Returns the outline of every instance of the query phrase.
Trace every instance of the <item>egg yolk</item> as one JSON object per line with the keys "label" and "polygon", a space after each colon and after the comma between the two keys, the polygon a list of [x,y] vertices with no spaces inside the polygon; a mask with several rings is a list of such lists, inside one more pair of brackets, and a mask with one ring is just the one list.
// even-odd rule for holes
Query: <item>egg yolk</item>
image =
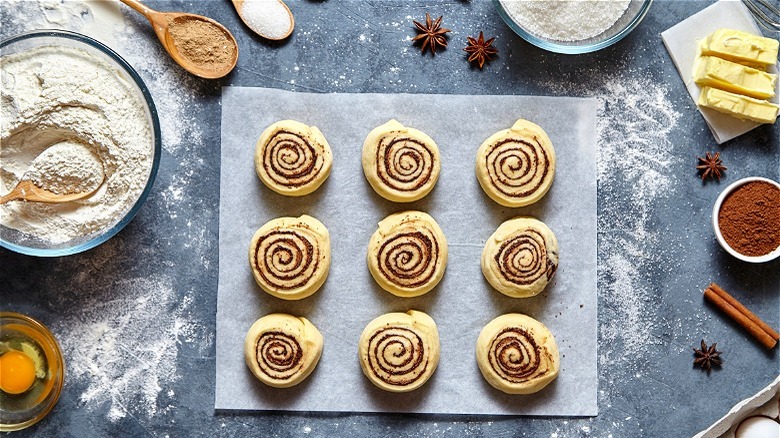
{"label": "egg yolk", "polygon": [[25,354],[19,351],[11,350],[0,356],[0,390],[9,394],[20,394],[28,390],[33,384],[36,378],[35,367],[33,360]]}

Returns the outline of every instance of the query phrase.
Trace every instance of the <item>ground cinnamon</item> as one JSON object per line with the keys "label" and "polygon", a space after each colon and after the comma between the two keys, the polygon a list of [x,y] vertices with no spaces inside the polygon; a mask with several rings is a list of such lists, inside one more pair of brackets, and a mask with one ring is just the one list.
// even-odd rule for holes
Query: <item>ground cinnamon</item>
{"label": "ground cinnamon", "polygon": [[765,255],[780,247],[780,189],[768,182],[762,181],[751,181],[739,187],[726,197],[720,209],[718,216],[719,228],[727,244],[733,249],[741,254],[748,256],[760,256]]}
{"label": "ground cinnamon", "polygon": [[231,65],[236,55],[234,46],[222,29],[210,22],[190,17],[183,18],[179,17],[171,21],[168,30],[175,43],[180,55],[188,61],[201,67],[213,70],[223,70]]}

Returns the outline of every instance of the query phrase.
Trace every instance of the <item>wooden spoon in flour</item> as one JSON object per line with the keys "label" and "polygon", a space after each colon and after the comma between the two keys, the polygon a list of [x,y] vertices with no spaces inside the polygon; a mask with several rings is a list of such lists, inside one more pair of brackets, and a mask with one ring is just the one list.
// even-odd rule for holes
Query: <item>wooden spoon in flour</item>
{"label": "wooden spoon in flour", "polygon": [[30,166],[20,179],[19,183],[8,193],[0,198],[0,205],[15,200],[22,200],[49,203],[61,203],[73,201],[88,197],[96,192],[103,184],[106,178],[103,162],[87,148],[80,143],[74,141],[66,140],[50,146],[34,159]]}
{"label": "wooden spoon in flour", "polygon": [[100,186],[95,187],[93,190],[86,192],[66,194],[58,194],[37,186],[32,180],[21,180],[10,192],[0,198],[0,205],[15,200],[23,200],[36,202],[53,203],[61,203],[73,201],[85,198],[96,192]]}
{"label": "wooden spoon in flour", "polygon": [[244,23],[260,36],[270,40],[282,40],[288,37],[293,32],[294,26],[294,18],[290,9],[282,0],[232,0],[233,5]]}
{"label": "wooden spoon in flour", "polygon": [[145,16],[152,26],[160,42],[172,58],[187,71],[197,76],[208,79],[222,78],[232,71],[238,61],[238,46],[234,37],[224,26],[212,19],[199,15],[179,12],[167,13],[156,11],[144,5],[137,0],[120,0],[125,4]]}

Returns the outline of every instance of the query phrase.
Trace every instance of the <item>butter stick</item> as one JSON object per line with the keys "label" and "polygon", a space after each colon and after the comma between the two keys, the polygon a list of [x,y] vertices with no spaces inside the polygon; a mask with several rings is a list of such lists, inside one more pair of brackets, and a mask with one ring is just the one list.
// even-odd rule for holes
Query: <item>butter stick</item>
{"label": "butter stick", "polygon": [[774,123],[778,115],[779,106],[768,101],[757,99],[725,91],[710,87],[703,87],[697,104],[702,107],[710,108],[716,111],[727,114],[740,119],[751,120],[760,123],[766,123],[770,124]]}
{"label": "butter stick", "polygon": [[703,56],[698,59],[694,79],[695,83],[701,87],[709,86],[738,94],[742,94],[759,99],[769,99],[775,95],[777,75],[769,73],[719,58],[708,56]]}
{"label": "butter stick", "polygon": [[715,56],[739,63],[756,64],[765,67],[776,64],[780,42],[773,39],[754,35],[741,31],[729,29],[719,29],[708,36],[700,46],[703,56]]}

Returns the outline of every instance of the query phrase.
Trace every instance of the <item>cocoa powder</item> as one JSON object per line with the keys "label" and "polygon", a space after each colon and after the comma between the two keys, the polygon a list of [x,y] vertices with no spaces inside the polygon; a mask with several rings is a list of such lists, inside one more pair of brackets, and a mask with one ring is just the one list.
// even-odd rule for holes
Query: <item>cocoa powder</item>
{"label": "cocoa powder", "polygon": [[223,70],[231,65],[236,55],[236,48],[223,30],[211,22],[190,17],[178,17],[170,22],[168,30],[180,55],[191,63],[212,70]]}
{"label": "cocoa powder", "polygon": [[722,236],[730,247],[741,254],[748,256],[761,256],[769,253],[780,247],[780,189],[770,183],[763,181],[751,181],[739,187],[726,197],[721,206],[718,216],[719,226]]}

